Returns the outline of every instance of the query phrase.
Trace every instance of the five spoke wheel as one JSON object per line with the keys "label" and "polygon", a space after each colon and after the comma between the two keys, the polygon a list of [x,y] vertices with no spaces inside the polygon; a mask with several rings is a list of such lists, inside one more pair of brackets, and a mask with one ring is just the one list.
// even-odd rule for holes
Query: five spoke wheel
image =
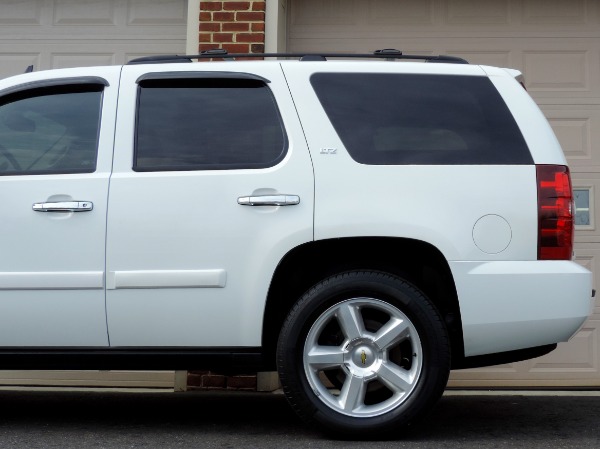
{"label": "five spoke wheel", "polygon": [[358,417],[376,416],[392,409],[405,400],[415,388],[422,368],[422,349],[417,330],[405,314],[395,307],[373,298],[353,298],[335,305],[324,312],[314,324],[308,333],[304,349],[304,368],[309,384],[323,402],[343,414]]}

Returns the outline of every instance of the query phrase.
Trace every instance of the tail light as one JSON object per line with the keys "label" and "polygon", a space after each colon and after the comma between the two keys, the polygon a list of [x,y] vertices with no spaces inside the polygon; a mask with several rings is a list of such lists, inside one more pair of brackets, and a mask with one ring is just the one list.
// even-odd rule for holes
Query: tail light
{"label": "tail light", "polygon": [[574,206],[569,169],[565,166],[555,165],[536,165],[537,173],[538,199],[538,260],[568,260],[572,259],[574,231]]}

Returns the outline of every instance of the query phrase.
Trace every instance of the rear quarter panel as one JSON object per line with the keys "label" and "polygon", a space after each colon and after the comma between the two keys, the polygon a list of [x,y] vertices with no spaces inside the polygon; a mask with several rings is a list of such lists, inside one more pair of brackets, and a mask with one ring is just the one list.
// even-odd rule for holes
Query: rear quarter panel
{"label": "rear quarter panel", "polygon": [[[537,257],[537,198],[534,166],[422,165],[362,165],[351,158],[324,111],[310,83],[310,76],[316,72],[355,71],[411,71],[424,70],[439,74],[439,66],[429,68],[422,64],[400,63],[328,63],[327,66],[308,63],[290,70],[284,70],[307,137],[315,172],[315,239],[362,236],[386,236],[408,238],[427,242],[438,248],[448,260],[531,260]],[[508,223],[510,230],[502,251],[487,252],[478,247],[473,238],[474,229],[478,220],[491,215],[501,216]],[[481,69],[473,66],[451,66],[444,70],[451,74],[486,75]]]}

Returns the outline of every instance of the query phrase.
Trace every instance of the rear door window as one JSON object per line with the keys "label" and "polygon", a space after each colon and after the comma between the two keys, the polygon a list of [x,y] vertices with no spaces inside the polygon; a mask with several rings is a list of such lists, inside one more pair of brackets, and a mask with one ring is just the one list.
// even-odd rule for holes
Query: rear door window
{"label": "rear door window", "polygon": [[311,83],[331,122],[351,157],[359,163],[379,165],[417,164],[532,164],[533,161],[523,137],[507,106],[488,78],[475,76],[404,74],[334,73],[316,73],[311,78]]}
{"label": "rear door window", "polygon": [[265,82],[258,79],[208,78],[202,72],[200,78],[177,79],[172,76],[164,79],[149,79],[140,81],[139,88],[134,171],[213,170],[271,167],[282,160],[287,150],[287,139],[274,97]]}

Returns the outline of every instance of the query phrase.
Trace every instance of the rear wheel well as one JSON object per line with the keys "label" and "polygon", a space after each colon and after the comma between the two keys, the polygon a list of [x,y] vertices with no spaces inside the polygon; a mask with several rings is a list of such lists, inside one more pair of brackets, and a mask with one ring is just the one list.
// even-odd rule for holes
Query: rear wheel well
{"label": "rear wheel well", "polygon": [[269,368],[275,368],[275,354],[279,332],[286,317],[297,300],[311,287],[327,277],[350,270],[366,270],[386,272],[404,279],[419,288],[435,305],[444,319],[450,336],[453,359],[457,361],[464,357],[462,328],[456,288],[446,259],[436,248],[425,242],[410,239],[371,237],[367,238],[347,238],[317,241],[308,243],[295,248],[284,257],[274,273],[267,300],[263,325],[263,349],[265,353],[265,360]]}

